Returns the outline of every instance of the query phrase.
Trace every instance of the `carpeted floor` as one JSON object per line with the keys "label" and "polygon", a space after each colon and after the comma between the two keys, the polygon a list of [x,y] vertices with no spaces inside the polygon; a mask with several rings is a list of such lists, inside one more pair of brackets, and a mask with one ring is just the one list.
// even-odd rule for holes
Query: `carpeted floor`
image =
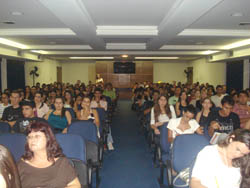
{"label": "carpeted floor", "polygon": [[152,156],[146,143],[145,138],[142,134],[139,134],[138,121],[135,113],[131,109],[131,105],[130,101],[121,100],[118,104],[118,112],[113,119],[112,130],[112,134],[114,139],[114,143],[115,151],[106,154],[104,161],[103,167],[101,170],[101,181],[100,188],[159,188],[157,178],[159,175],[159,169],[154,168],[152,161]]}

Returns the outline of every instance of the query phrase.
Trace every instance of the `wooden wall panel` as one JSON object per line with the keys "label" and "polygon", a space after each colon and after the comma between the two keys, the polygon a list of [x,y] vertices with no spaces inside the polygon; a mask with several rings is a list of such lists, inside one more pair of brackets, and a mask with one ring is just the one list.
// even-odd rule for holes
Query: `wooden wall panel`
{"label": "wooden wall panel", "polygon": [[101,76],[104,80],[104,82],[111,82],[115,88],[129,88],[136,82],[141,82],[148,81],[153,82],[153,63],[150,61],[136,61],[136,73],[134,74],[114,74],[113,71],[113,62],[109,61],[97,61],[96,64],[96,74],[100,74]]}

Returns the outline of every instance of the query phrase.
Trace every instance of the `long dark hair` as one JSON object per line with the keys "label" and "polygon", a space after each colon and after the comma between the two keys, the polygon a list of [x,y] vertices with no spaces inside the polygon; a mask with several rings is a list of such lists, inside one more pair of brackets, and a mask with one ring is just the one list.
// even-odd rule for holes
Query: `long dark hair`
{"label": "long dark hair", "polygon": [[[63,105],[61,112],[61,117],[65,117],[66,110]],[[63,104],[65,103],[63,97],[57,96],[56,95],[55,102],[57,98],[58,99],[61,99]]]}
{"label": "long dark hair", "polygon": [[74,105],[73,95],[72,94],[70,90],[66,90],[64,93],[64,99],[66,102],[66,93],[68,93],[71,97],[70,101],[69,102],[70,106],[73,107]]}
{"label": "long dark hair", "polygon": [[3,177],[5,181],[7,188],[21,188],[21,185],[17,168],[12,155],[8,149],[1,145],[0,146],[0,173]]}
{"label": "long dark hair", "polygon": [[161,97],[165,97],[167,102],[165,108],[166,113],[169,118],[173,117],[171,116],[171,112],[168,104],[168,98],[164,95],[160,95],[157,100],[157,102],[154,106],[154,110],[155,122],[158,122],[159,120],[158,118],[161,113],[160,104],[159,106],[159,101]]}
{"label": "long dark hair", "polygon": [[[54,159],[59,157],[63,157],[62,149],[61,148],[57,142],[55,137],[49,124],[44,122],[34,122],[27,127],[26,132],[27,137],[32,131],[35,132],[39,132],[39,131],[44,133],[46,137],[47,143],[46,147],[47,155],[47,160],[50,161],[54,162]],[[34,157],[34,153],[30,150],[28,143],[29,142],[26,142],[25,147],[25,154],[22,156],[24,160],[30,160]]]}

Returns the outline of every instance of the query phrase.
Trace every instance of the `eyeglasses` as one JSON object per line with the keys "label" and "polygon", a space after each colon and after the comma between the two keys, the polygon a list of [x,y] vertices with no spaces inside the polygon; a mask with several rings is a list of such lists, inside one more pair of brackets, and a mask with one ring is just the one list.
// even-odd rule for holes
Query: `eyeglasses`
{"label": "eyeglasses", "polygon": [[29,140],[36,139],[37,140],[41,139],[41,138],[45,136],[43,135],[35,135],[33,136],[28,136],[26,137],[28,141]]}

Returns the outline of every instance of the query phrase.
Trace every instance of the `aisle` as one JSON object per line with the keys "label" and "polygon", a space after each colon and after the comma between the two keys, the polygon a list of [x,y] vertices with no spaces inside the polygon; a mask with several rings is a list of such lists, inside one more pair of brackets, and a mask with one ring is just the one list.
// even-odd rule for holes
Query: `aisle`
{"label": "aisle", "polygon": [[138,121],[134,112],[129,109],[131,105],[130,101],[119,101],[118,107],[119,111],[117,115],[113,118],[112,133],[115,142],[114,147],[115,147],[115,151],[108,153],[104,160],[104,164],[101,170],[101,181],[100,188],[160,188],[157,182],[157,178],[159,175],[159,169],[154,169],[152,161],[152,157],[146,144],[145,137],[139,134],[138,125]]}

